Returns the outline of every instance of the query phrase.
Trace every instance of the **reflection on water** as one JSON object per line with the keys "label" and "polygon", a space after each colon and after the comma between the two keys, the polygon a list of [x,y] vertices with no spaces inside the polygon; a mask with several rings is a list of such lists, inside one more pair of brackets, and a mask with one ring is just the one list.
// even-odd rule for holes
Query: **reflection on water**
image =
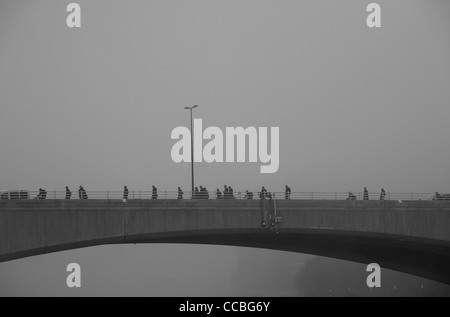
{"label": "reflection on water", "polygon": [[294,253],[252,249],[238,249],[238,262],[236,278],[233,288],[239,296],[337,296],[341,297],[362,296],[450,296],[450,285],[440,283],[411,275],[385,269],[381,269],[381,288],[370,289],[366,284],[366,278],[370,273],[366,272],[366,265],[342,260]]}
{"label": "reflection on water", "polygon": [[[144,244],[142,245],[110,245],[60,252],[0,263],[0,296],[226,296],[283,296],[287,297],[296,296],[450,296],[450,286],[401,273],[382,269],[382,289],[369,289],[365,283],[368,274],[365,265],[344,261],[295,253],[259,249],[206,245]],[[73,262],[81,265],[81,289],[69,289],[66,285],[67,265]]]}

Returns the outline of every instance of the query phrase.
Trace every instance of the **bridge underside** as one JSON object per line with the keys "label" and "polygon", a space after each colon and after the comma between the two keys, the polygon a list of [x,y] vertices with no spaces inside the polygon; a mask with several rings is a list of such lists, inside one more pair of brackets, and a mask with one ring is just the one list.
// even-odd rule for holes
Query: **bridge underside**
{"label": "bridge underside", "polygon": [[229,230],[231,229],[157,233],[104,239],[73,243],[24,251],[0,256],[0,262],[36,255],[73,249],[108,244],[158,243],[223,245],[269,249],[302,253],[329,257],[357,262],[365,264],[377,263],[383,268],[390,269],[426,278],[440,282],[450,284],[450,243],[443,241],[430,240],[418,238],[407,238],[393,235],[330,230],[316,229],[281,229],[277,235],[274,231],[251,228],[247,229]]}

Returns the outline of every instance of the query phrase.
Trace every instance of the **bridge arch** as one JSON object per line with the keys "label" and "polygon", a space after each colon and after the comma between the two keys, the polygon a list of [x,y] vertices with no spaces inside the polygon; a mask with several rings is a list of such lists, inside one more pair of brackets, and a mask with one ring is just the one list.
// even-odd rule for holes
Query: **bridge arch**
{"label": "bridge arch", "polygon": [[368,264],[375,262],[384,267],[450,284],[450,203],[443,201],[413,201],[409,202],[377,201],[311,201],[305,200],[277,201],[276,216],[281,217],[281,224],[271,226],[275,212],[273,204],[270,200],[237,201],[147,200],[122,201],[118,200],[58,201],[4,201],[0,202],[0,262],[39,254],[106,244],[143,243],[175,243],[208,244],[263,248],[319,255]]}

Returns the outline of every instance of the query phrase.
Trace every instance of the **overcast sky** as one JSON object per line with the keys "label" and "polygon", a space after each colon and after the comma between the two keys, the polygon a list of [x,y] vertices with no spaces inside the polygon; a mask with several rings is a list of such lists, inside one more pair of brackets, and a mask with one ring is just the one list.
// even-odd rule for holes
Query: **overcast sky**
{"label": "overcast sky", "polygon": [[[68,29],[66,23],[68,1],[52,1],[0,0],[0,189],[63,190],[66,185],[74,189],[82,184],[88,190],[120,190],[124,184],[131,190],[150,190],[153,183],[161,190],[190,189],[190,163],[175,164],[171,159],[170,150],[175,141],[170,138],[172,128],[189,125],[188,112],[182,108],[196,104],[195,117],[202,118],[204,126],[280,127],[280,167],[276,174],[259,174],[260,163],[204,163],[196,165],[196,182],[212,190],[227,183],[237,190],[257,189],[264,185],[270,190],[282,191],[286,183],[295,191],[359,191],[366,185],[370,191],[379,192],[381,187],[392,192],[450,192],[450,149],[448,145],[450,108],[450,2],[446,0],[424,1],[420,0],[378,1],[382,9],[382,28],[370,30],[366,25],[366,6],[370,1],[351,0],[341,1],[256,0],[120,1],[116,0],[76,1],[81,5],[82,29]],[[88,256],[85,249],[72,253],[78,256]],[[194,247],[194,251],[202,254],[206,247]]]}

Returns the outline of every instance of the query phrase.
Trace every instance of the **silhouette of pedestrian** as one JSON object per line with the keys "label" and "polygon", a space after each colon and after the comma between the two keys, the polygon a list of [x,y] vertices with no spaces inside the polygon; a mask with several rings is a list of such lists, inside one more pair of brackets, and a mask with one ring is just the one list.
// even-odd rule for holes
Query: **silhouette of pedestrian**
{"label": "silhouette of pedestrian", "polygon": [[223,196],[224,199],[228,199],[229,197],[228,189],[227,185],[224,185],[224,189]]}
{"label": "silhouette of pedestrian", "polygon": [[352,194],[354,193],[349,192],[348,194],[349,194],[348,198],[345,200],[356,200],[356,195]]}
{"label": "silhouette of pedestrian", "polygon": [[235,199],[233,192],[233,190],[231,186],[229,186],[228,189],[229,198],[231,199]]}
{"label": "silhouette of pedestrian", "polygon": [[380,200],[385,200],[386,193],[385,192],[384,188],[381,189]]}
{"label": "silhouette of pedestrian", "polygon": [[266,195],[266,190],[264,186],[263,186],[259,194],[260,198],[261,199],[265,199]]}
{"label": "silhouette of pedestrian", "polygon": [[88,199],[87,193],[86,192],[84,188],[82,188],[84,187],[80,185],[78,192],[79,192],[79,198],[82,199]]}
{"label": "silhouette of pedestrian", "polygon": [[46,198],[46,191],[44,189],[40,188],[39,189],[39,193],[36,198],[36,199],[40,199],[41,200]]}
{"label": "silhouette of pedestrian", "polygon": [[366,187],[364,187],[364,191],[363,200],[369,200],[369,196],[368,191]]}
{"label": "silhouette of pedestrian", "polygon": [[82,199],[88,199],[88,196],[86,190],[85,191],[84,187],[82,187]]}
{"label": "silhouette of pedestrian", "polygon": [[179,186],[178,189],[178,199],[183,199],[183,192]]}
{"label": "silhouette of pedestrian", "polygon": [[245,194],[244,199],[253,199],[253,193],[248,191],[247,189],[246,191],[246,196]]}
{"label": "silhouette of pedestrian", "polygon": [[153,184],[152,187],[152,199],[157,199],[158,195],[157,194],[157,189]]}
{"label": "silhouette of pedestrian", "polygon": [[65,193],[66,191],[65,195],[65,199],[71,199],[71,194],[72,194],[69,188],[68,187],[67,185],[65,188]]}
{"label": "silhouette of pedestrian", "polygon": [[288,199],[290,199],[291,193],[291,188],[287,185],[285,185],[285,197],[286,201]]}
{"label": "silhouette of pedestrian", "polygon": [[39,188],[39,191],[36,197],[34,198],[37,199],[41,199],[42,192],[42,188]]}
{"label": "silhouette of pedestrian", "polygon": [[199,193],[200,197],[198,198],[203,199],[205,199],[206,198],[206,194],[205,189],[204,187],[200,185],[200,188]]}
{"label": "silhouette of pedestrian", "polygon": [[199,191],[198,187],[195,187],[193,195],[193,199],[198,199],[199,197]]}
{"label": "silhouette of pedestrian", "polygon": [[129,191],[127,187],[128,186],[124,186],[123,197],[124,200],[127,200],[128,199]]}
{"label": "silhouette of pedestrian", "polygon": [[216,199],[222,199],[222,194],[220,190],[218,188],[216,191]]}

